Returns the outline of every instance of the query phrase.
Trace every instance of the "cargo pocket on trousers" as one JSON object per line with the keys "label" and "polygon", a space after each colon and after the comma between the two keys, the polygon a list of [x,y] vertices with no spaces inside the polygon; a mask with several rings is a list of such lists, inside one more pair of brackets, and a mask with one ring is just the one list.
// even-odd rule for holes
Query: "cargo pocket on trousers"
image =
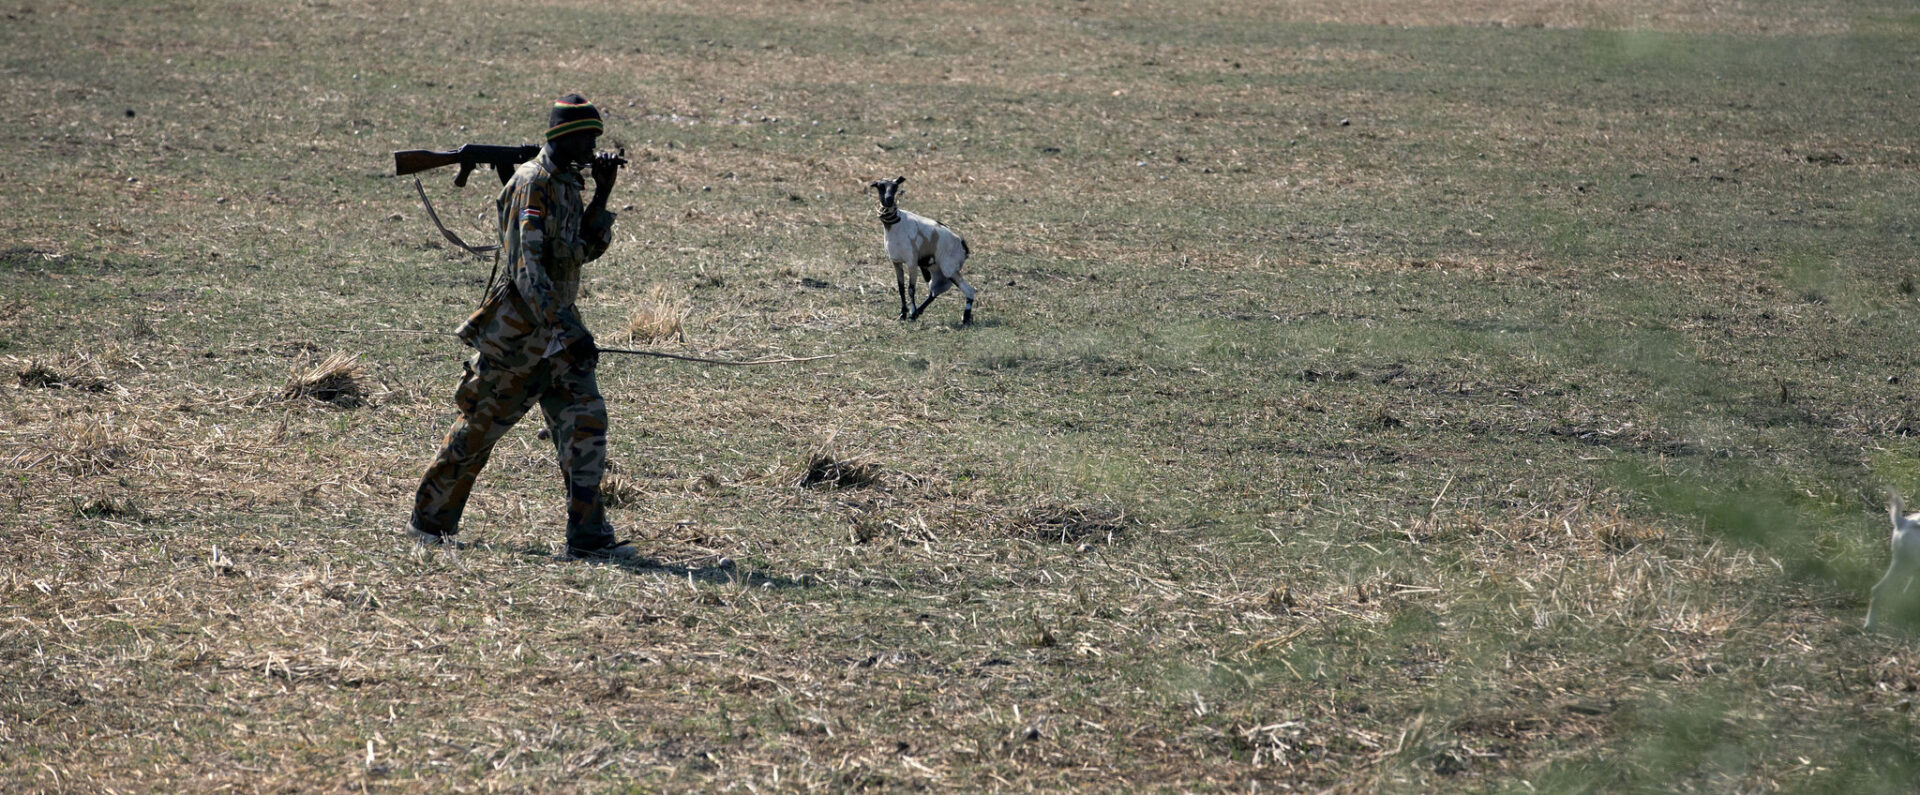
{"label": "cargo pocket on trousers", "polygon": [[477,354],[463,362],[463,376],[454,396],[455,405],[464,417],[472,417],[479,403],[480,381],[478,369],[486,367],[483,355]]}

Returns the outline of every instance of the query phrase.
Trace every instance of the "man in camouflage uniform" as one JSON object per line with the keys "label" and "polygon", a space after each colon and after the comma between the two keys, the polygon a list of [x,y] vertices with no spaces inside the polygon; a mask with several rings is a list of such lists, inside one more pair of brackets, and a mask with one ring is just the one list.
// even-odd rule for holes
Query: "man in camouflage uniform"
{"label": "man in camouflage uniform", "polygon": [[[453,400],[461,413],[421,482],[410,524],[410,534],[423,545],[451,542],[472,488],[494,445],[537,401],[543,412],[568,486],[567,547],[573,557],[628,559],[636,557],[632,547],[617,539],[605,516],[600,490],[605,464],[607,413],[595,379],[598,349],[574,308],[583,264],[601,256],[611,243],[614,214],[604,209],[617,176],[616,164],[594,158],[594,144],[604,128],[599,111],[580,95],[570,94],[557,101],[550,113],[546,143],[537,157],[519,166],[496,200],[504,267],[499,282],[490,286],[481,307],[455,331],[475,351]],[[591,202],[582,206],[580,167],[590,166],[595,188]]]}

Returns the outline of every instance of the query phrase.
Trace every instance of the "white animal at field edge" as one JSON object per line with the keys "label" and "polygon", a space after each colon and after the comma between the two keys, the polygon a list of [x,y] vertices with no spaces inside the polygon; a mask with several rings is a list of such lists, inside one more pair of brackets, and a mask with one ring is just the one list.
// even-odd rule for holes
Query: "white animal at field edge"
{"label": "white animal at field edge", "polygon": [[[971,324],[976,291],[959,273],[971,252],[964,238],[944,225],[897,207],[897,195],[906,177],[901,176],[893,180],[877,180],[869,184],[879,195],[886,253],[896,268],[896,280],[901,302],[900,320],[918,319],[932,301],[951,287],[957,285],[966,299],[962,325]],[[904,270],[909,262],[919,269],[922,279],[929,282],[929,294],[923,303],[913,306],[917,285]]]}
{"label": "white animal at field edge", "polygon": [[1869,608],[1864,625],[1871,630],[1878,622],[1878,614],[1891,602],[1911,597],[1912,586],[1920,575],[1920,513],[1906,514],[1900,496],[1896,493],[1890,500],[1889,513],[1892,524],[1890,565],[1885,575],[1872,589]]}

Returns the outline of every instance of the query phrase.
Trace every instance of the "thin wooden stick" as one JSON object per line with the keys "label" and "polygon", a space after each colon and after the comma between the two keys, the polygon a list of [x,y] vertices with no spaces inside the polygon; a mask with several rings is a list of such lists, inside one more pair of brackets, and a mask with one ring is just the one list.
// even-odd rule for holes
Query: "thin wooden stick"
{"label": "thin wooden stick", "polygon": [[713,359],[680,355],[656,351],[600,347],[596,350],[602,353],[612,353],[666,358],[701,363],[728,366],[753,366],[802,362],[824,359],[834,358],[838,355],[822,355],[805,357],[783,358],[745,361]]}
{"label": "thin wooden stick", "polygon": [[[755,366],[804,362],[838,357],[834,354],[744,361],[703,358],[649,350],[597,347],[598,352],[663,358],[723,366]],[[321,330],[340,333],[391,333],[456,336],[449,332],[409,329],[357,329],[341,328]]]}

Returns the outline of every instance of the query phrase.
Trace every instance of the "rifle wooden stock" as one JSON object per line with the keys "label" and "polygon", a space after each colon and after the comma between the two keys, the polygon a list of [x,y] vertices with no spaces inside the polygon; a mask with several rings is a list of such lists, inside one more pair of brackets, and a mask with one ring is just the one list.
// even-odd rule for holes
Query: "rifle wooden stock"
{"label": "rifle wooden stock", "polygon": [[459,171],[455,180],[456,186],[464,187],[470,174],[476,166],[484,164],[494,168],[503,185],[509,180],[516,166],[539,155],[540,147],[534,145],[514,146],[467,144],[451,151],[405,150],[394,152],[396,177],[451,165],[459,165]]}

